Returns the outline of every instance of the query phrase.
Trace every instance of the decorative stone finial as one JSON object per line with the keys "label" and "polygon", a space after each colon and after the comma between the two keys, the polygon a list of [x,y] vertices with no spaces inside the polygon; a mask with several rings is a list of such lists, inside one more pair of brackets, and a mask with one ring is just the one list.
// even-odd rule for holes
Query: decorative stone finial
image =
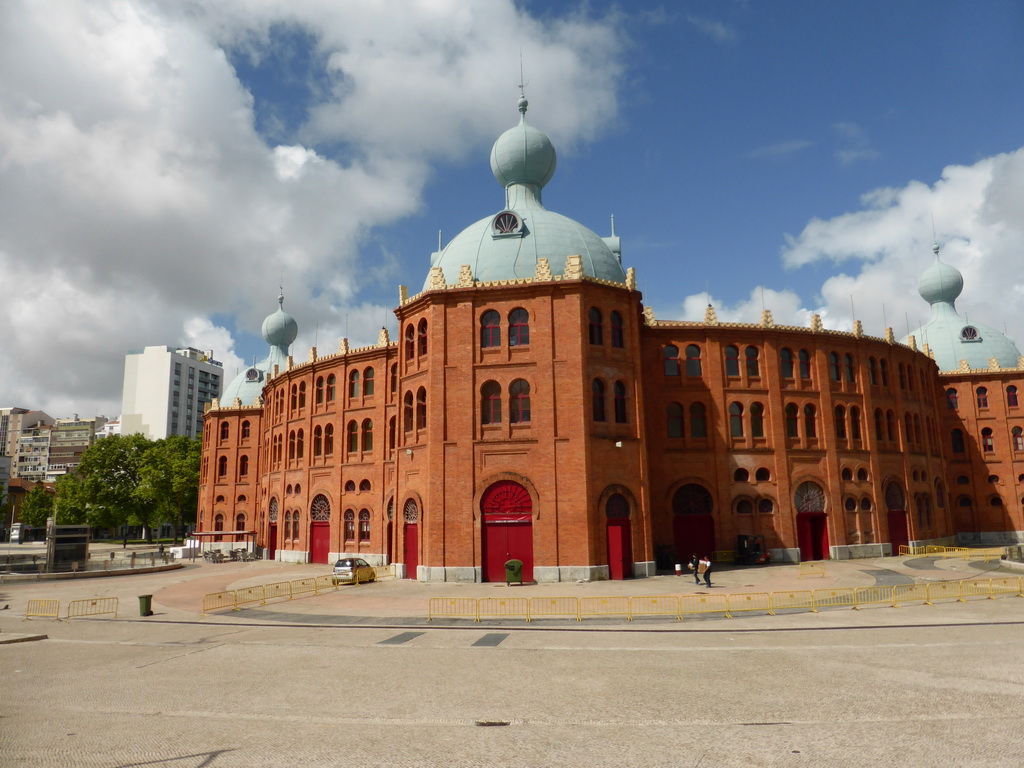
{"label": "decorative stone finial", "polygon": [[287,370],[291,370],[294,366],[294,359],[292,355],[288,355],[287,358],[287,364],[286,368]]}
{"label": "decorative stone finial", "polygon": [[966,359],[961,359],[959,362],[958,371],[963,372],[969,372],[971,369]]}
{"label": "decorative stone finial", "polygon": [[389,346],[390,342],[389,332],[386,327],[382,327],[379,332],[377,344],[378,347],[385,347]]}
{"label": "decorative stone finial", "polygon": [[347,337],[342,337],[339,342],[339,346],[338,351],[339,354],[348,354],[349,350],[349,343]]}
{"label": "decorative stone finial", "polygon": [[895,338],[893,330],[891,327],[886,327],[884,335],[884,339],[890,344],[895,344]]}
{"label": "decorative stone finial", "polygon": [[819,314],[815,313],[811,315],[810,328],[813,332],[823,332],[823,325]]}
{"label": "decorative stone finial", "polygon": [[404,285],[399,285],[399,305],[402,305],[408,301],[408,287]]}
{"label": "decorative stone finial", "polygon": [[214,398],[210,401],[204,405],[204,413],[210,410],[214,410],[220,408],[219,402],[219,398]]}
{"label": "decorative stone finial", "polygon": [[548,282],[552,280],[553,276],[550,267],[549,259],[546,257],[539,257],[536,264],[535,271],[534,280],[540,282]]}
{"label": "decorative stone finial", "polygon": [[431,267],[429,271],[428,282],[428,290],[443,290],[447,287],[445,281],[443,270],[439,267]]}
{"label": "decorative stone finial", "polygon": [[922,350],[925,355],[933,359],[934,357],[930,348],[928,344],[924,342]]}
{"label": "decorative stone finial", "polygon": [[626,276],[626,285],[627,289],[632,290],[637,290],[635,268],[631,267],[627,269]]}
{"label": "decorative stone finial", "polygon": [[233,408],[240,408],[242,407],[242,403],[239,397],[235,397],[233,400],[232,405]]}
{"label": "decorative stone finial", "polygon": [[[645,325],[652,327],[658,324],[657,322],[653,308],[647,305],[643,310],[643,314]],[[1023,357],[1021,361],[1024,361]]]}
{"label": "decorative stone finial", "polygon": [[318,359],[317,352],[317,346],[312,346],[309,351],[308,362],[314,362]]}
{"label": "decorative stone finial", "polygon": [[761,315],[761,327],[768,328],[774,327],[774,322],[773,318],[772,311],[767,309],[763,309]]}
{"label": "decorative stone finial", "polygon": [[708,325],[718,325],[719,323],[716,312],[713,306],[709,303],[705,309],[704,323]]}
{"label": "decorative stone finial", "polygon": [[863,327],[861,321],[855,320],[853,324],[852,334],[856,338],[862,338],[864,334],[863,333]]}
{"label": "decorative stone finial", "polygon": [[914,335],[910,335],[908,338],[907,344],[912,350],[917,351],[918,349],[916,341],[916,337]]}
{"label": "decorative stone finial", "polygon": [[474,286],[474,279],[470,265],[461,265],[459,271],[457,286],[462,288]]}
{"label": "decorative stone finial", "polygon": [[1000,368],[999,362],[997,358],[993,357],[989,359],[989,371],[998,371]]}
{"label": "decorative stone finial", "polygon": [[577,254],[567,256],[564,274],[565,279],[570,280],[582,279],[584,275],[582,261],[582,257]]}
{"label": "decorative stone finial", "polygon": [[1024,356],[1022,356],[1018,358],[1018,366],[1017,364],[1018,369],[1023,370],[1024,370]]}

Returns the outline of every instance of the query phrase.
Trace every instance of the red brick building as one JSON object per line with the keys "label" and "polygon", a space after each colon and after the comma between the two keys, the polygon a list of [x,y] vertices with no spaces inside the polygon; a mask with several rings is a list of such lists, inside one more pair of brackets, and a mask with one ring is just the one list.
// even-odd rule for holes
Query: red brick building
{"label": "red brick building", "polygon": [[[816,315],[808,328],[777,326],[767,311],[758,325],[718,322],[710,306],[703,322],[661,321],[643,306],[632,271],[622,268],[618,237],[601,238],[580,224],[542,207],[541,190],[555,170],[555,153],[546,136],[525,123],[526,99],[520,124],[499,138],[491,154],[492,170],[505,190],[505,208],[467,228],[434,256],[422,292],[412,297],[401,287],[397,342],[382,329],[378,345],[321,356],[315,348],[303,363],[288,355],[298,327],[281,307],[262,327],[271,353],[233,381],[205,415],[199,530],[253,530],[270,558],[327,563],[343,553],[397,566],[399,573],[422,580],[503,581],[505,560],[522,559],[527,578],[549,581],[647,576],[698,554],[734,549],[737,534],[763,534],[776,560],[875,556],[912,542],[1019,541],[1023,530],[1019,487],[1024,485],[1024,420],[1015,395],[1024,382],[1016,348],[1004,337],[961,339],[974,356],[996,350],[983,369],[935,359],[911,337],[900,343],[888,328],[882,338],[823,329]],[[922,294],[937,314],[920,332],[942,343],[945,359],[962,351],[942,334],[967,333],[953,319],[950,266],[937,262],[922,278]]]}

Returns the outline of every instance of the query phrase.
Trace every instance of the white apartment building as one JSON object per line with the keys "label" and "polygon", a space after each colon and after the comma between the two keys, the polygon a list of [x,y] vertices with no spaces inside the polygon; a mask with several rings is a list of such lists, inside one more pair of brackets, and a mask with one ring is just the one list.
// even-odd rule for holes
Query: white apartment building
{"label": "white apartment building", "polygon": [[53,429],[53,425],[40,422],[33,425],[23,427],[20,431],[17,441],[17,447],[11,470],[11,477],[34,482],[45,482],[49,463],[49,454],[51,433]]}
{"label": "white apartment building", "polygon": [[102,429],[107,420],[102,416],[82,419],[76,413],[73,418],[56,420],[50,431],[49,456],[45,482],[55,482],[58,477],[75,469],[81,461],[81,456],[97,439],[97,432]]}
{"label": "white apartment building", "polygon": [[22,429],[39,424],[50,425],[54,424],[54,419],[44,412],[17,407],[5,407],[0,409],[0,456],[16,456],[18,449],[18,443]]}
{"label": "white apartment building", "polygon": [[220,396],[223,369],[221,363],[212,359],[212,352],[206,353],[190,347],[178,348],[163,346],[148,346],[142,352],[126,354],[121,417],[121,435],[143,434],[152,439],[160,439],[177,434],[193,437],[201,433],[204,408],[205,404]]}

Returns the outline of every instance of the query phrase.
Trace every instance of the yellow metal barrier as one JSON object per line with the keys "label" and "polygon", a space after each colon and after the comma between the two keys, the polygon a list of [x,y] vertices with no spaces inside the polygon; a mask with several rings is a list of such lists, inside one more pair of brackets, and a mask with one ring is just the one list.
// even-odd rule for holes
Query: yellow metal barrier
{"label": "yellow metal barrier", "polygon": [[738,594],[727,594],[726,599],[727,611],[726,615],[730,617],[732,613],[750,611],[760,611],[772,614],[771,598],[769,593],[740,593]]}
{"label": "yellow metal barrier", "polygon": [[925,546],[915,546],[899,545],[898,552],[899,556],[916,556],[928,554],[930,548]]}
{"label": "yellow metal barrier", "polygon": [[953,599],[962,602],[960,582],[956,581],[948,581],[944,582],[932,582],[927,585],[927,597],[926,604],[931,605],[937,600],[944,599]]}
{"label": "yellow metal barrier", "polygon": [[813,603],[812,612],[818,612],[818,607],[826,607],[830,608],[843,607],[854,607],[854,590],[851,588],[837,588],[835,589],[820,589],[812,591],[812,595]]}
{"label": "yellow metal barrier", "polygon": [[897,585],[892,588],[893,594],[893,604],[895,608],[905,604],[920,602],[927,605],[928,601],[927,584],[910,584],[908,585]]}
{"label": "yellow metal barrier", "polygon": [[203,604],[202,615],[207,615],[210,611],[225,608],[230,608],[236,611],[235,600],[235,593],[232,591],[221,591],[223,592],[209,593],[203,596]]}
{"label": "yellow metal barrier", "polygon": [[942,546],[932,545],[928,545],[924,547],[925,554],[943,554],[947,548]]}
{"label": "yellow metal barrier", "polygon": [[375,578],[379,580],[393,577],[393,567],[389,565],[387,566],[374,566]]}
{"label": "yellow metal barrier", "polygon": [[672,616],[680,620],[679,599],[675,596],[663,595],[661,596],[634,596],[629,598],[629,609],[631,619],[640,616]]}
{"label": "yellow metal barrier", "polygon": [[990,580],[979,580],[967,579],[960,582],[961,592],[961,600],[965,602],[968,597],[979,597],[992,598]]}
{"label": "yellow metal barrier", "polygon": [[712,552],[712,562],[733,562],[735,559],[735,550],[720,550]]}
{"label": "yellow metal barrier", "polygon": [[991,591],[992,595],[1003,595],[1024,596],[1022,592],[1022,579],[1015,577],[999,577],[990,579]]}
{"label": "yellow metal barrier", "polygon": [[428,622],[435,617],[471,618],[475,621],[479,622],[478,600],[474,598],[430,598],[428,605]]}
{"label": "yellow metal barrier", "polygon": [[334,578],[332,574],[326,574],[314,578],[314,591],[318,594],[323,591],[336,590],[338,589],[338,585],[334,583]]}
{"label": "yellow metal barrier", "polygon": [[304,594],[316,594],[316,577],[309,577],[302,579],[291,581],[291,593],[292,597]]}
{"label": "yellow metal barrier", "polygon": [[774,615],[777,610],[799,610],[814,611],[813,593],[808,590],[800,590],[802,591],[778,592],[774,592],[770,593],[770,605],[769,614]]}
{"label": "yellow metal barrier", "polygon": [[501,617],[499,618],[520,617],[529,620],[529,607],[527,598],[480,598],[478,602],[478,615],[481,620],[485,617],[492,618]]}
{"label": "yellow metal barrier", "polygon": [[894,598],[892,586],[868,586],[854,588],[853,605],[853,610],[859,610],[861,606],[870,605],[886,604],[892,607],[897,607]]}
{"label": "yellow metal barrier", "polygon": [[725,595],[698,595],[684,594],[679,597],[680,609],[680,617],[690,614],[721,613],[729,617],[728,607]]}
{"label": "yellow metal barrier", "polygon": [[235,590],[235,606],[252,603],[266,604],[264,588],[261,586],[254,586]]}
{"label": "yellow metal barrier", "polygon": [[292,599],[291,582],[277,582],[269,584],[263,586],[265,600],[270,600],[276,598],[284,597],[290,599]]}
{"label": "yellow metal barrier", "polygon": [[71,618],[86,616],[105,615],[113,615],[116,619],[118,608],[118,598],[114,597],[103,598],[85,599],[70,601],[67,608],[66,621],[70,622]]}
{"label": "yellow metal barrier", "polygon": [[570,617],[580,621],[579,604],[577,597],[535,597],[529,599],[528,607],[529,613],[528,621],[538,617]]}
{"label": "yellow metal barrier", "polygon": [[632,619],[629,606],[630,602],[628,597],[581,597],[578,602],[580,616],[625,616],[628,621]]}
{"label": "yellow metal barrier", "polygon": [[34,599],[28,601],[26,610],[23,621],[36,617],[49,618],[59,621],[60,604],[60,600],[46,599]]}
{"label": "yellow metal barrier", "polygon": [[799,577],[802,578],[806,576],[816,576],[825,577],[826,574],[824,562],[814,562],[801,562],[799,565]]}

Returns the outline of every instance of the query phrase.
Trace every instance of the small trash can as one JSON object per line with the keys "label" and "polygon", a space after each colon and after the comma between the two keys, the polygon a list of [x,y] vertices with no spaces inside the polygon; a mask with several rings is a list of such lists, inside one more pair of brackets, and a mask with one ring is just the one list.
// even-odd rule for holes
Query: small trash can
{"label": "small trash can", "polygon": [[141,595],[137,598],[139,599],[139,606],[140,616],[144,617],[153,615],[153,612],[151,608],[152,600],[152,595]]}
{"label": "small trash can", "polygon": [[513,582],[517,582],[523,585],[523,561],[516,559],[510,559],[505,563],[506,579],[507,586]]}

